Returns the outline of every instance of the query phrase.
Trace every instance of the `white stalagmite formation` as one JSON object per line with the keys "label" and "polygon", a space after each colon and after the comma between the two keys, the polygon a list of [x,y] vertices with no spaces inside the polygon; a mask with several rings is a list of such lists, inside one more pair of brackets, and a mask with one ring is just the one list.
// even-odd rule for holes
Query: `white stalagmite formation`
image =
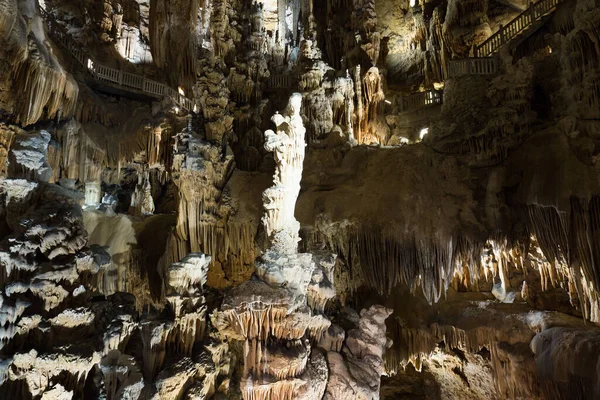
{"label": "white stalagmite formation", "polygon": [[274,185],[263,192],[263,198],[265,213],[263,220],[263,224],[271,245],[256,266],[257,276],[262,280],[272,285],[284,285],[299,296],[306,296],[315,266],[312,254],[298,254],[299,230],[300,226],[294,215],[296,201],[299,193],[306,145],[305,140],[305,131],[300,114],[300,109],[302,105],[302,96],[298,93],[294,93],[290,98],[285,117],[277,112],[272,119],[276,126],[277,132],[269,130],[265,132],[265,148],[269,151],[273,152],[276,163],[276,170],[274,176]]}
{"label": "white stalagmite formation", "polygon": [[[265,136],[265,149],[273,152],[276,163],[274,186],[266,190],[263,195],[265,210],[263,223],[270,242],[269,248],[256,263],[256,274],[259,280],[251,280],[231,290],[221,306],[221,311],[213,315],[213,323],[225,337],[244,341],[244,372],[241,383],[243,399],[286,399],[297,398],[308,399],[322,397],[327,377],[325,358],[316,350],[311,350],[310,338],[314,343],[323,337],[331,322],[324,316],[313,313],[307,302],[310,297],[315,308],[322,310],[327,300],[334,295],[329,279],[334,262],[324,262],[318,273],[314,274],[316,266],[312,254],[298,254],[299,224],[293,215],[300,188],[305,148],[305,130],[299,113],[302,103],[302,96],[296,93],[291,96],[285,115],[277,114],[272,118],[278,132],[266,131]],[[287,343],[284,350],[268,345],[271,340],[281,340]],[[312,297],[308,292],[312,284]]]}
{"label": "white stalagmite formation", "polygon": [[[264,192],[265,212],[263,223],[271,245],[256,262],[256,279],[244,283],[232,289],[224,299],[220,311],[212,315],[212,323],[226,339],[244,341],[244,372],[240,383],[243,399],[314,399],[323,397],[328,375],[325,359],[321,351],[314,348],[315,344],[331,352],[341,351],[346,332],[322,314],[329,300],[336,296],[333,285],[336,257],[328,254],[320,255],[298,253],[299,224],[294,215],[295,204],[299,193],[305,148],[304,136],[305,130],[299,114],[302,101],[301,94],[293,94],[284,115],[277,113],[273,118],[278,132],[266,131],[265,149],[274,152],[276,167],[273,186]],[[352,374],[360,373],[352,387],[359,388],[365,399],[374,397],[379,389],[379,382],[383,369],[383,353],[389,345],[385,335],[385,318],[392,312],[380,306],[364,311],[358,333],[350,333],[347,354],[340,359],[339,369],[345,368],[346,359],[353,363]],[[330,398],[337,399],[338,394],[353,392],[335,388],[341,378],[334,378]],[[334,352],[329,358],[338,360],[339,354]]]}
{"label": "white stalagmite formation", "polygon": [[287,111],[290,115],[284,117],[277,112],[272,119],[276,126],[276,132],[269,130],[265,132],[265,149],[273,153],[276,164],[276,170],[274,176],[274,186],[266,190],[263,195],[266,214],[263,218],[263,222],[267,236],[272,239],[272,243],[276,245],[281,244],[289,247],[281,248],[285,253],[289,252],[293,253],[297,251],[299,224],[294,215],[295,206],[299,191],[306,145],[305,140],[305,129],[299,112],[302,105],[302,96],[298,93],[294,93],[290,99]]}

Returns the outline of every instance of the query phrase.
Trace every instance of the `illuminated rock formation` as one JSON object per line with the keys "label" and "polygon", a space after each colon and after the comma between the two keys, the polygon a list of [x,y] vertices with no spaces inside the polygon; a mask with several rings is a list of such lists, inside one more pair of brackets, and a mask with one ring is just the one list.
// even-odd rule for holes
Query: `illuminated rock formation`
{"label": "illuminated rock formation", "polygon": [[85,205],[93,206],[98,205],[102,202],[102,198],[101,183],[96,181],[94,182],[86,182],[85,187]]}
{"label": "illuminated rock formation", "polygon": [[362,311],[356,328],[348,332],[344,347],[340,354],[332,351],[327,353],[330,375],[324,399],[340,399],[352,396],[358,399],[371,399],[379,397],[380,376],[384,374],[384,366],[383,355],[391,344],[385,335],[385,320],[393,311],[380,306],[374,306]]}
{"label": "illuminated rock formation", "polygon": [[[322,281],[329,279],[319,274],[312,275],[316,267],[312,255],[298,253],[299,225],[293,214],[300,187],[305,149],[305,130],[299,113],[302,99],[301,94],[292,94],[285,115],[277,113],[272,117],[278,131],[265,131],[265,148],[273,153],[277,165],[273,181],[274,185],[263,193],[265,212],[263,224],[270,243],[269,248],[256,263],[257,280],[252,280],[232,289],[224,301],[219,312],[213,316],[213,323],[225,337],[244,341],[244,372],[241,383],[243,399],[270,398],[321,398],[327,377],[324,357],[316,350],[311,351],[310,339],[315,342],[322,337],[330,325],[330,321],[324,316],[316,314],[307,306],[309,285],[313,281],[312,303],[322,310],[325,302],[333,296],[320,287],[331,287]],[[268,344],[272,340],[281,340],[287,343],[285,349]],[[330,263],[328,273],[335,263]]]}
{"label": "illuminated rock formation", "polygon": [[599,398],[600,244],[599,9],[597,0],[393,0],[101,0],[0,0],[0,399],[306,399],[592,399]]}
{"label": "illuminated rock formation", "polygon": [[[111,319],[101,307],[87,308],[88,291],[93,290],[93,281],[100,268],[98,253],[87,247],[87,234],[83,228],[82,212],[78,202],[83,198],[75,192],[42,182],[48,175],[30,174],[32,162],[47,166],[44,151],[35,146],[36,135],[30,141],[15,149],[10,159],[19,160],[25,173],[40,182],[7,179],[3,180],[3,209],[11,213],[10,220],[19,223],[12,226],[13,231],[2,240],[0,256],[3,272],[2,316],[5,323],[2,334],[11,352],[8,358],[4,352],[2,367],[2,382],[21,382],[31,395],[46,398],[62,398],[83,382],[88,373],[99,363],[105,351],[121,346],[127,337],[125,324],[115,331],[116,337],[105,348],[102,336],[92,330],[96,318]],[[59,383],[51,384],[60,376],[70,378]],[[69,334],[81,335],[78,340],[69,341]],[[124,304],[122,312],[127,313]],[[41,352],[35,349],[47,348]],[[87,344],[93,345],[84,350]]]}

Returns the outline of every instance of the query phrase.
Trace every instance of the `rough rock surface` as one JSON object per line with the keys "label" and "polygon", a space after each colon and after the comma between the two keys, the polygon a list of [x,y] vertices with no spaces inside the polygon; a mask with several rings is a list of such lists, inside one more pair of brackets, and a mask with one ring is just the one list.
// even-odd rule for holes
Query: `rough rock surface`
{"label": "rough rock surface", "polygon": [[600,397],[598,354],[600,311],[600,198],[599,161],[600,3],[594,0],[197,0],[0,0],[0,398],[37,399],[416,399],[595,399]]}

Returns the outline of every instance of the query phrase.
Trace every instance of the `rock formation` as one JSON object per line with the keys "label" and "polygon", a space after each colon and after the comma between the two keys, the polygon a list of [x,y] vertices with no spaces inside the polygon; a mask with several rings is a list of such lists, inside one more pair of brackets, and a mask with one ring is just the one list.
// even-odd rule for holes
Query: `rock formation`
{"label": "rock formation", "polygon": [[600,5],[597,0],[167,0],[0,0],[0,399],[415,399],[595,399],[600,397],[598,343],[600,317],[599,176]]}

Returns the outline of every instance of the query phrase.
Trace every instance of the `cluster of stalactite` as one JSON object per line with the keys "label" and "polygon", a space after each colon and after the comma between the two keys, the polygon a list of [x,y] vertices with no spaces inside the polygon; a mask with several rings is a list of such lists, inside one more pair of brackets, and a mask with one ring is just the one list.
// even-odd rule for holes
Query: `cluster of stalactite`
{"label": "cluster of stalactite", "polygon": [[123,17],[123,10],[121,4],[117,3],[112,3],[108,1],[102,1],[98,8],[102,10],[96,15],[101,18],[96,22],[102,32],[101,39],[107,41],[111,40],[115,33],[121,25]]}
{"label": "cluster of stalactite", "polygon": [[81,86],[75,111],[73,116],[75,120],[81,123],[94,122],[107,127],[114,127],[118,122],[118,118],[110,111],[107,108],[103,102],[90,90]]}
{"label": "cluster of stalactite", "polygon": [[380,47],[380,34],[376,31],[377,19],[374,1],[338,1],[330,0],[325,3],[315,5],[315,16],[323,26],[328,27],[322,31],[324,40],[322,45],[326,62],[337,70],[343,70],[362,62],[365,58],[370,60],[373,66],[378,62]]}
{"label": "cluster of stalactite", "polygon": [[443,27],[443,19],[442,12],[439,8],[435,8],[432,14],[431,20],[429,22],[429,29],[425,37],[427,49],[427,55],[425,61],[426,64],[424,69],[425,73],[425,85],[430,86],[437,82],[444,82],[447,75],[447,68],[449,56],[444,38]]}
{"label": "cluster of stalactite", "polygon": [[234,152],[237,166],[245,170],[257,170],[262,152],[262,135],[259,129],[262,125],[264,112],[270,102],[262,97],[270,73],[269,68],[274,52],[274,33],[265,31],[263,4],[254,2],[219,1],[214,3],[210,26],[212,43],[210,47],[214,57],[200,61],[199,82],[194,88],[195,95],[200,98],[201,107],[205,118],[205,127],[208,140],[221,141],[224,148],[229,145]]}
{"label": "cluster of stalactite", "polygon": [[[81,182],[92,181],[103,181],[111,183],[121,183],[122,173],[127,167],[143,172],[145,164],[163,184],[166,178],[164,171],[171,163],[171,148],[172,130],[170,125],[165,119],[155,124],[147,124],[135,127],[133,133],[126,126],[122,132],[111,133],[120,137],[119,141],[110,136],[104,136],[105,131],[91,124],[80,124],[75,120],[71,120],[57,129],[56,134],[58,146],[52,147],[50,159],[55,174],[54,181],[64,178]],[[138,115],[138,119],[143,119],[145,115]]]}
{"label": "cluster of stalactite", "polygon": [[583,118],[595,119],[599,117],[598,111],[600,102],[600,76],[598,71],[600,64],[600,51],[597,44],[600,37],[600,32],[597,27],[600,16],[596,11],[593,5],[588,2],[577,3],[574,14],[575,31],[571,32],[561,44],[561,50],[563,54],[560,60],[561,66],[565,72],[562,77],[564,87],[567,88],[566,95],[569,112],[576,114]]}
{"label": "cluster of stalactite", "polygon": [[22,63],[16,65],[13,76],[15,84],[18,85],[16,92],[22,93],[22,99],[15,114],[17,121],[24,125],[31,125],[43,117],[50,119],[56,116],[67,119],[73,115],[77,101],[78,87],[71,75],[62,70],[58,70],[45,64],[43,60],[29,58]]}
{"label": "cluster of stalactite", "polygon": [[405,368],[410,362],[418,372],[422,370],[422,364],[442,341],[447,348],[454,348],[473,353],[478,352],[482,347],[491,348],[496,339],[493,329],[488,327],[483,327],[467,331],[450,325],[440,325],[435,323],[427,328],[413,328],[403,327],[397,318],[390,318],[387,323],[389,336],[393,341],[393,345],[385,355],[386,369],[388,373],[396,374],[399,368]]}
{"label": "cluster of stalactite", "polygon": [[456,0],[448,1],[448,6],[446,19],[446,23],[449,26],[457,25],[464,26],[481,23],[483,18],[486,18],[488,7],[488,0],[466,0],[462,1]]}
{"label": "cluster of stalactite", "polygon": [[262,124],[264,111],[268,105],[268,101],[264,100],[256,106],[246,105],[237,108],[234,115],[234,126],[233,130],[235,134],[231,147],[235,155],[236,165],[239,169],[243,170],[252,171],[257,170],[264,155],[264,141],[262,133],[259,128]]}
{"label": "cluster of stalactite", "polygon": [[335,228],[336,234],[331,237],[332,227],[316,228],[312,237],[306,237],[307,245],[318,242],[325,243],[347,263],[345,269],[339,268],[334,279],[339,294],[353,292],[364,285],[384,294],[390,294],[398,284],[408,285],[414,292],[421,292],[430,303],[438,301],[456,278],[467,287],[477,288],[480,280],[491,279],[499,284],[500,297],[504,301],[510,286],[508,277],[511,269],[524,270],[529,266],[539,273],[543,290],[555,287],[563,288],[570,296],[572,305],[578,307],[586,319],[599,321],[598,268],[594,261],[595,243],[593,227],[600,215],[600,198],[594,197],[589,201],[573,198],[570,213],[561,213],[556,208],[533,205],[527,207],[525,215],[529,232],[514,241],[509,236],[497,233],[485,241],[474,241],[460,235],[425,239],[411,235],[387,234],[379,230],[353,224],[342,224]]}
{"label": "cluster of stalactite", "polygon": [[600,269],[596,262],[599,250],[596,245],[597,241],[595,228],[600,220],[600,199],[597,195],[589,199],[572,198],[570,210],[566,212],[561,212],[553,207],[529,206],[527,210],[528,218],[531,231],[535,234],[541,249],[549,262],[544,267],[552,285],[561,284],[566,281],[568,285],[568,290],[572,297],[577,296],[584,317],[593,321],[600,321],[599,301]]}
{"label": "cluster of stalactite", "polygon": [[375,0],[360,0],[354,2],[354,8],[352,25],[364,34],[361,40],[360,47],[370,59],[372,65],[377,65],[379,59],[381,40],[379,32],[376,31],[377,21],[377,17],[375,9]]}
{"label": "cluster of stalactite", "polygon": [[209,284],[213,287],[221,287],[239,283],[245,281],[254,271],[253,262],[256,257],[254,247],[254,243],[257,227],[255,221],[241,222],[199,221],[193,228],[194,236],[182,239],[175,235],[170,238],[167,247],[167,253],[164,261],[168,264],[173,261],[192,251],[207,251],[212,250],[213,262],[209,278]]}
{"label": "cluster of stalactite", "polygon": [[241,41],[242,35],[240,24],[233,25],[231,19],[236,17],[237,13],[230,12],[234,9],[238,10],[242,8],[241,2],[234,0],[212,0],[212,10],[210,26],[210,37],[213,54],[220,59],[230,62],[235,59],[236,44]]}
{"label": "cluster of stalactite", "polygon": [[[217,67],[215,59],[206,59],[198,61],[199,65],[196,83],[193,89],[194,95],[197,100],[204,118],[204,139],[220,144],[225,145],[231,137],[233,128],[233,118],[228,112],[231,85],[227,84],[224,76]],[[227,80],[232,79],[231,72]]]}
{"label": "cluster of stalactite", "polygon": [[3,71],[7,82],[11,82],[9,89],[14,93],[12,104],[8,105],[12,108],[13,120],[23,126],[32,125],[41,119],[70,118],[74,113],[78,95],[78,86],[72,76],[63,69],[54,55],[44,29],[44,22],[35,7],[31,4],[8,2],[3,5],[2,12],[3,16],[0,22],[0,32],[5,40],[4,54],[9,55],[6,59],[11,60],[3,64]]}
{"label": "cluster of stalactite", "polygon": [[[433,354],[439,350],[440,346],[451,351],[461,351],[473,354],[477,353],[484,349],[489,352],[493,381],[497,392],[509,398],[538,396],[542,390],[541,382],[537,376],[534,363],[521,360],[519,356],[512,353],[511,346],[506,344],[507,337],[497,329],[485,326],[464,330],[451,325],[442,325],[434,323],[424,328],[415,328],[403,327],[399,319],[392,318],[388,320],[388,334],[392,339],[394,344],[384,355],[386,371],[392,375],[399,373],[401,369],[405,369],[410,363],[418,371],[429,364]],[[523,340],[529,341],[534,332],[522,338],[512,338],[513,341]]]}
{"label": "cluster of stalactite", "polygon": [[165,241],[174,222],[170,217],[164,231],[158,235],[153,231],[156,242],[148,245],[138,242],[138,237],[145,228],[139,225],[135,225],[131,217],[125,214],[115,214],[110,212],[96,211],[94,207],[89,207],[83,214],[84,225],[89,235],[89,243],[94,246],[106,246],[107,253],[103,262],[103,266],[97,274],[94,280],[95,287],[98,292],[107,296],[122,292],[130,293],[135,296],[135,307],[140,310],[149,305],[161,308],[165,300],[162,285],[168,266],[165,259],[162,255],[166,250]]}
{"label": "cluster of stalactite", "polygon": [[[149,28],[150,32],[150,45],[154,63],[165,71],[172,85],[190,86],[195,82],[196,64],[196,53],[197,45],[195,32],[198,24],[198,18],[199,0],[189,1],[160,1],[152,2],[150,6]],[[177,21],[176,25],[170,21]]]}
{"label": "cluster of stalactite", "polygon": [[223,157],[221,146],[215,146],[201,138],[199,134],[187,128],[176,136],[175,153],[173,163],[173,180],[179,191],[179,200],[176,230],[167,244],[166,265],[179,259],[190,252],[201,252],[212,255],[213,261],[209,282],[211,286],[222,287],[245,280],[253,273],[254,249],[254,240],[257,229],[257,220],[234,220],[235,210],[231,207],[230,202],[223,192],[235,165],[232,154]]}

